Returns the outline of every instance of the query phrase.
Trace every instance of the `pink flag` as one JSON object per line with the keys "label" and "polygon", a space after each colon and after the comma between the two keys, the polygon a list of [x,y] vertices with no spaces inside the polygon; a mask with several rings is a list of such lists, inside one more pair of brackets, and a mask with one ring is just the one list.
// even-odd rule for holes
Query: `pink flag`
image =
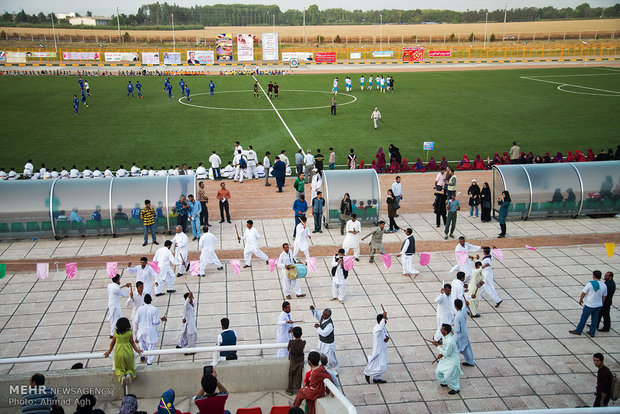
{"label": "pink flag", "polygon": [[107,262],[106,265],[106,273],[110,279],[117,275],[117,262]]}
{"label": "pink flag", "polygon": [[391,267],[392,258],[391,255],[387,254],[383,254],[381,255],[384,266],[388,269]]}
{"label": "pink flag", "polygon": [[431,257],[430,253],[425,252],[420,254],[420,265],[423,266],[427,266],[430,262],[430,257]]}
{"label": "pink flag", "polygon": [[40,279],[45,279],[48,277],[49,273],[49,263],[37,263],[37,277]]}
{"label": "pink flag", "polygon": [[530,250],[536,251],[537,249],[537,248],[527,245],[525,245],[526,248]]}
{"label": "pink flag", "polygon": [[156,261],[149,261],[148,264],[158,275],[161,271],[161,270],[158,265],[158,262]]}
{"label": "pink flag", "polygon": [[230,264],[234,273],[239,276],[240,272],[241,265],[239,260],[230,260]]}
{"label": "pink flag", "polygon": [[345,256],[343,262],[343,266],[344,270],[349,271],[353,268],[354,264],[354,257],[352,256]]}
{"label": "pink flag", "polygon": [[457,260],[459,265],[464,265],[467,261],[467,253],[464,251],[458,251],[456,252]]}
{"label": "pink flag", "polygon": [[66,271],[66,275],[68,279],[73,279],[76,277],[77,271],[77,263],[73,262],[71,263],[66,263],[65,266]]}
{"label": "pink flag", "polygon": [[307,260],[307,265],[308,271],[313,273],[317,271],[316,257],[309,257]]}
{"label": "pink flag", "polygon": [[269,258],[270,273],[271,271],[272,273],[278,261],[278,259],[274,258]]}
{"label": "pink flag", "polygon": [[190,261],[190,268],[189,270],[191,275],[194,276],[199,276],[200,272],[200,261],[198,260],[196,261]]}
{"label": "pink flag", "polygon": [[492,249],[492,254],[497,257],[498,260],[503,263],[503,256],[502,249]]}

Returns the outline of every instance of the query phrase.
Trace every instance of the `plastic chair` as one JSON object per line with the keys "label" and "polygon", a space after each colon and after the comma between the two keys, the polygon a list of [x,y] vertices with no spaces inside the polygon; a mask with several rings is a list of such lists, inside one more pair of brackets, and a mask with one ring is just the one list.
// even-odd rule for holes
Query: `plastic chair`
{"label": "plastic chair", "polygon": [[225,405],[228,395],[218,395],[213,397],[197,399],[194,401],[199,410],[200,414],[223,414]]}
{"label": "plastic chair", "polygon": [[142,221],[138,218],[131,218],[129,221],[129,227],[132,229],[134,229],[142,225]]}
{"label": "plastic chair", "polygon": [[39,230],[39,224],[36,222],[28,222],[26,223],[27,231],[30,232],[38,232]]}
{"label": "plastic chair", "polygon": [[288,406],[273,406],[271,409],[269,414],[288,414],[290,407]]}
{"label": "plastic chair", "polygon": [[262,414],[262,411],[260,407],[253,407],[251,408],[241,408],[237,409],[236,414]]}
{"label": "plastic chair", "polygon": [[25,231],[25,229],[23,223],[19,222],[14,222],[16,223],[11,223],[11,232],[21,232]]}
{"label": "plastic chair", "polygon": [[51,222],[49,221],[43,221],[41,224],[41,230],[44,231],[50,231],[50,233],[52,229],[51,226]]}
{"label": "plastic chair", "polygon": [[0,223],[0,232],[4,233],[8,233],[9,231],[9,227],[7,223]]}

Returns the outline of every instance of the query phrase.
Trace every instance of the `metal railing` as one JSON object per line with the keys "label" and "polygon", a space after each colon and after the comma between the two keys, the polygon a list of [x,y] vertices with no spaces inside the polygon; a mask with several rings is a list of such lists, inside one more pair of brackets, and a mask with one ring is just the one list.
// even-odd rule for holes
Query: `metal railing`
{"label": "metal railing", "polygon": [[[288,343],[276,343],[272,344],[258,344],[225,346],[214,346],[187,348],[174,348],[148,351],[144,351],[140,356],[150,356],[192,353],[213,352],[213,358],[212,365],[216,366],[219,360],[219,353],[222,351],[232,351],[257,350],[287,348]],[[47,355],[29,356],[25,357],[3,358],[0,359],[0,364],[15,364],[39,362],[46,362],[76,360],[98,359],[105,358],[102,351],[97,353],[77,353],[69,354]]]}
{"label": "metal railing", "polygon": [[339,402],[342,404],[349,414],[357,414],[357,410],[353,405],[333,382],[326,378],[323,381],[325,385]]}
{"label": "metal railing", "polygon": [[[620,407],[583,407],[581,408],[570,408],[548,409],[519,410],[510,411],[510,414],[612,414],[612,413],[616,414],[620,413]],[[505,414],[507,411],[486,411],[484,412],[477,412],[477,414]],[[465,412],[460,414],[466,414]]]}

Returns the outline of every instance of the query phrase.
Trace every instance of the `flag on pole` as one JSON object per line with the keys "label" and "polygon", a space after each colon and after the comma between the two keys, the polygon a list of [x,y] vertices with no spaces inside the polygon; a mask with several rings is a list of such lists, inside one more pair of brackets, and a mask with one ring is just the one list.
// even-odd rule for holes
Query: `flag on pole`
{"label": "flag on pole", "polygon": [[65,263],[65,265],[66,275],[68,279],[73,279],[76,277],[77,271],[77,263],[73,262],[69,263]]}
{"label": "flag on pole", "polygon": [[497,249],[492,249],[491,251],[494,256],[497,257],[498,260],[503,263],[503,254],[502,249],[499,249],[495,248]]}
{"label": "flag on pole", "polygon": [[353,268],[354,264],[354,257],[352,256],[345,256],[343,262],[343,269],[347,271],[349,271]]}
{"label": "flag on pole", "polygon": [[239,260],[230,260],[230,264],[234,273],[239,276],[240,272],[241,265]]}
{"label": "flag on pole", "polygon": [[536,251],[537,249],[537,248],[527,245],[525,245],[526,248],[530,250]]}
{"label": "flag on pole", "polygon": [[117,273],[117,262],[107,262],[106,265],[106,273],[109,278],[113,278]]}
{"label": "flag on pole", "polygon": [[365,48],[366,47],[366,43],[364,43],[361,47],[361,48]]}
{"label": "flag on pole", "polygon": [[307,260],[307,266],[308,272],[309,272],[313,273],[317,271],[317,265],[316,258],[314,257],[309,257]]}
{"label": "flag on pole", "polygon": [[200,261],[198,260],[194,261],[190,261],[190,268],[189,268],[191,276],[199,276],[200,272]]}
{"label": "flag on pole", "polygon": [[615,249],[615,243],[605,243],[605,247],[608,257],[612,257],[614,253]]}
{"label": "flag on pole", "polygon": [[392,263],[392,259],[391,255],[387,254],[382,254],[381,256],[384,266],[388,269],[390,268]]}
{"label": "flag on pole", "polygon": [[420,265],[423,266],[427,266],[430,262],[430,257],[431,257],[430,253],[426,252],[420,254]]}
{"label": "flag on pole", "polygon": [[270,272],[274,272],[273,271],[277,263],[278,259],[276,258],[269,258],[268,260],[270,268]]}
{"label": "flag on pole", "polygon": [[45,279],[48,277],[49,273],[49,263],[37,263],[37,277],[40,279]]}

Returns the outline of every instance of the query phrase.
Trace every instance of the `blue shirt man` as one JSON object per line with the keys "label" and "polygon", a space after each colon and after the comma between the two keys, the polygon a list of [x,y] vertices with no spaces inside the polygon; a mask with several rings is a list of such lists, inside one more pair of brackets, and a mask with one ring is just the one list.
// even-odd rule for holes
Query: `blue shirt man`
{"label": "blue shirt man", "polygon": [[282,188],[285,182],[286,164],[277,157],[276,156],[276,161],[272,168],[272,176],[276,178],[276,184],[278,188],[278,192],[282,192]]}
{"label": "blue shirt man", "polygon": [[74,95],[73,105],[74,111],[75,109],[75,113],[76,117],[78,115],[79,101],[77,95]]}
{"label": "blue shirt man", "polygon": [[84,87],[84,82],[82,78],[80,77],[78,80],[78,82],[80,89],[83,89]]}
{"label": "blue shirt man", "polygon": [[181,86],[182,95],[186,94],[185,93],[185,90],[186,86],[184,81],[183,80],[182,78],[180,82],[179,81],[180,88]]}
{"label": "blue shirt man", "polygon": [[193,236],[193,240],[197,240],[200,236],[200,217],[202,209],[200,202],[196,201],[191,193],[188,197],[188,202],[190,209],[189,214],[189,218],[191,225]]}
{"label": "blue shirt man", "polygon": [[141,92],[142,85],[141,84],[138,80],[135,86],[138,92],[138,98],[143,98],[143,96]]}
{"label": "blue shirt man", "polygon": [[127,92],[128,90],[127,97],[129,97],[131,95],[132,98],[134,98],[133,90],[133,86],[131,82],[132,81],[129,81],[127,87]]}
{"label": "blue shirt man", "polygon": [[185,92],[187,99],[188,102],[191,102],[190,93],[190,89],[187,85],[185,88]]}
{"label": "blue shirt man", "polygon": [[296,230],[297,224],[301,223],[300,217],[305,217],[308,209],[308,205],[305,199],[305,195],[301,194],[298,199],[294,200],[293,209],[295,213],[295,227],[293,237],[294,239],[296,236]]}
{"label": "blue shirt man", "polygon": [[322,224],[323,209],[325,204],[325,199],[322,198],[322,192],[318,191],[316,197],[312,201],[312,210],[314,221],[314,228],[313,233],[318,232],[322,232],[321,228]]}
{"label": "blue shirt man", "polygon": [[172,85],[169,83],[168,82],[167,89],[169,98],[170,100],[173,96],[172,91]]}
{"label": "blue shirt man", "polygon": [[211,80],[209,84],[210,94],[212,96],[214,95],[214,91],[215,85],[212,80]]}
{"label": "blue shirt man", "polygon": [[169,78],[166,78],[164,84],[164,86],[163,91],[167,91],[168,86],[170,82],[169,83]]}
{"label": "blue shirt man", "polygon": [[82,97],[81,96],[81,101],[87,108],[88,106],[88,104],[86,99],[85,90],[83,89],[81,89],[81,93]]}
{"label": "blue shirt man", "polygon": [[468,319],[467,308],[463,306],[462,300],[456,299],[454,304],[457,311],[454,320],[454,340],[460,353],[464,355],[465,361],[462,365],[470,366],[474,366],[474,361],[473,354],[470,342],[468,338],[467,317]]}

